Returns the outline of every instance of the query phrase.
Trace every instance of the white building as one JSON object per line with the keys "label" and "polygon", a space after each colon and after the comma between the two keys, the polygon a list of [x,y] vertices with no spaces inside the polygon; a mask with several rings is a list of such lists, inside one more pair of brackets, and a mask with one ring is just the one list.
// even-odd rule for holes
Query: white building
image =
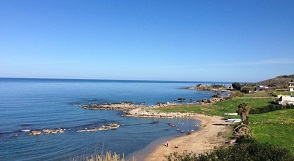
{"label": "white building", "polygon": [[292,105],[290,104],[294,105],[294,97],[292,96],[288,96],[278,95],[278,100],[277,98],[276,103],[283,105],[288,105],[286,104]]}
{"label": "white building", "polygon": [[289,85],[289,91],[294,91],[294,82],[289,82],[288,87]]}
{"label": "white building", "polygon": [[268,86],[260,85],[258,86],[256,86],[255,90],[256,88],[256,92],[257,91],[267,90],[268,88]]}

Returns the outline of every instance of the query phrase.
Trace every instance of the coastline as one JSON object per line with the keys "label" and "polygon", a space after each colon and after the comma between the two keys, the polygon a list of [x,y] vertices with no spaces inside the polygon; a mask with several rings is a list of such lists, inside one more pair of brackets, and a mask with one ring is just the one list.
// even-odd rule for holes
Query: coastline
{"label": "coastline", "polygon": [[[166,156],[172,153],[176,152],[180,153],[187,152],[192,152],[198,154],[205,152],[210,151],[225,144],[224,134],[229,131],[228,123],[223,120],[222,117],[216,116],[211,116],[200,114],[194,114],[194,118],[201,121],[201,126],[200,130],[189,135],[178,137],[169,140],[169,146],[167,147],[165,146],[165,142],[157,144],[156,148],[149,154],[147,156],[144,160],[147,161],[160,161],[167,160]],[[178,145],[178,148],[175,148],[175,145]]]}
{"label": "coastline", "polygon": [[[212,150],[225,144],[226,139],[225,136],[230,131],[230,127],[231,123],[226,122],[224,118],[219,116],[211,116],[203,114],[187,113],[179,113],[181,112],[172,113],[160,112],[155,109],[162,107],[168,106],[172,106],[175,104],[166,103],[166,104],[151,106],[148,107],[144,106],[127,105],[123,103],[118,106],[116,104],[109,109],[112,110],[121,110],[125,113],[121,116],[134,117],[139,117],[172,118],[188,118],[198,120],[200,121],[200,128],[199,130],[188,135],[181,136],[168,139],[169,138],[161,139],[157,140],[146,147],[135,153],[134,157],[138,161],[162,161],[167,160],[167,156],[170,154],[175,153],[181,154],[185,152],[189,153],[192,152],[197,155],[206,152],[212,151]],[[93,108],[93,105],[86,109],[92,109],[98,110],[102,108],[97,107]],[[170,142],[167,148],[166,146],[166,141]],[[177,145],[177,148],[174,147]]]}

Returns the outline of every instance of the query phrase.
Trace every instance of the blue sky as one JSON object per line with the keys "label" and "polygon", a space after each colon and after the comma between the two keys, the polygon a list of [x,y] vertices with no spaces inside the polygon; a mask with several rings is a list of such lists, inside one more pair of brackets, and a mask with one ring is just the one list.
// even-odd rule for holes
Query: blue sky
{"label": "blue sky", "polygon": [[107,79],[163,80],[222,81],[258,81],[286,74],[294,74],[294,0],[288,0],[204,0],[138,0],[39,0],[30,1],[0,0],[0,77],[58,78]]}

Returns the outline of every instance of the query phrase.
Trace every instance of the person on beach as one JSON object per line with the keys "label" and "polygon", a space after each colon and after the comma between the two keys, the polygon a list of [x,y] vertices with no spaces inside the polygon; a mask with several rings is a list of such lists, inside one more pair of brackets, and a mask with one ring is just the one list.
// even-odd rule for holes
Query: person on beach
{"label": "person on beach", "polygon": [[166,147],[168,147],[168,140],[166,143]]}

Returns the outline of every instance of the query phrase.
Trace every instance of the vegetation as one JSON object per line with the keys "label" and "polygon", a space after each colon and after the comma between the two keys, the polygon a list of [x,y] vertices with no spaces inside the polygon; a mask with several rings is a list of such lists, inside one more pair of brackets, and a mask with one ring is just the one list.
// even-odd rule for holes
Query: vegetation
{"label": "vegetation", "polygon": [[121,159],[120,156],[115,153],[108,152],[107,151],[105,155],[101,154],[103,155],[97,155],[99,154],[92,155],[88,157],[86,157],[85,161],[125,161],[124,157],[124,155]]}
{"label": "vegetation", "polygon": [[280,94],[285,95],[291,95],[292,93],[284,89],[280,90],[276,88],[287,88],[287,83],[294,80],[294,75],[281,76],[258,83],[264,85],[274,88],[274,90],[266,91],[253,91],[254,84],[241,84],[237,82],[233,83],[232,85],[235,91],[231,96],[232,99],[214,104],[196,105],[188,105],[169,107],[161,110],[165,112],[192,112],[223,116],[224,113],[237,111],[237,112],[241,117],[242,123],[235,126],[233,131],[238,143],[232,146],[227,147],[223,147],[212,152],[198,155],[191,153],[187,153],[181,154],[175,153],[168,155],[168,160],[183,160],[187,161],[191,160],[195,161],[234,160],[275,160],[290,161],[294,160],[294,105],[289,105],[285,106],[274,104],[275,97]]}
{"label": "vegetation", "polygon": [[251,106],[250,108],[250,105],[247,103],[242,103],[238,105],[237,113],[241,116],[242,122],[244,122],[249,114]]}
{"label": "vegetation", "polygon": [[194,105],[177,105],[158,109],[163,112],[180,112],[184,113],[188,112],[193,113],[201,113],[205,114],[212,115],[224,116],[224,113],[231,112],[235,112],[238,105],[243,104],[241,103],[246,103],[250,104],[251,108],[251,110],[270,105],[274,100],[274,98],[257,98],[239,97],[238,97],[233,98],[233,99],[221,102],[218,102],[214,104],[198,105],[192,104]]}
{"label": "vegetation", "polygon": [[290,92],[289,90],[275,90],[271,91],[271,94],[275,96],[282,95],[289,95],[294,94],[294,92]]}
{"label": "vegetation", "polygon": [[[294,106],[284,106],[273,104],[275,98],[267,97],[268,98],[260,97],[261,98],[256,97],[252,98],[248,97],[235,97],[233,99],[213,104],[205,105],[188,105],[174,106],[160,109],[161,111],[168,112],[189,112],[202,113],[212,115],[216,115],[223,116],[227,112],[235,112],[239,105],[242,110],[243,106],[250,105],[250,116],[247,115],[251,123],[249,124],[252,136],[257,142],[264,143],[269,143],[273,145],[267,145],[265,146],[277,147],[284,147],[290,151],[290,154],[294,155],[294,136],[293,138],[294,130]],[[182,155],[178,157],[182,158],[187,158],[188,154]],[[189,156],[193,158],[193,153]],[[241,111],[237,110],[239,113],[243,113]]]}
{"label": "vegetation", "polygon": [[237,90],[241,90],[241,84],[237,82],[234,82],[232,85],[233,89]]}
{"label": "vegetation", "polygon": [[244,87],[246,88],[242,88],[241,91],[243,93],[251,93],[249,92],[255,90],[250,88]]}
{"label": "vegetation", "polygon": [[285,110],[279,110],[277,111],[260,114],[249,115],[251,116],[249,118],[251,123],[250,125],[252,132],[254,138],[258,141],[262,143],[266,143],[266,142],[277,145],[287,147],[291,152],[294,156],[294,136],[293,138],[294,130],[294,109],[289,109]]}
{"label": "vegetation", "polygon": [[260,114],[269,112],[274,111],[286,109],[294,109],[294,105],[286,105],[286,106],[275,104],[270,104],[270,105],[262,107],[257,108],[250,111],[250,114]]}
{"label": "vegetation", "polygon": [[255,97],[274,97],[272,98],[277,97],[270,92],[264,91],[253,91],[255,92],[246,93],[246,95],[244,91],[241,95],[240,93],[240,97],[252,97],[250,98]]}
{"label": "vegetation", "polygon": [[294,160],[294,156],[290,153],[288,149],[274,145],[273,145],[266,143],[260,143],[252,139],[243,139],[240,143],[230,147],[223,147],[214,151],[202,154],[199,155],[199,156],[194,153],[187,153],[187,152],[183,154],[173,153],[168,156],[168,160],[170,161],[174,160],[183,161],[219,161],[223,160],[228,161],[249,161],[247,160],[254,161],[292,161]]}
{"label": "vegetation", "polygon": [[226,86],[225,85],[217,84],[212,84],[211,87],[215,89],[220,89],[221,88],[226,89]]}
{"label": "vegetation", "polygon": [[294,75],[283,75],[281,76],[280,76],[270,79],[259,82],[256,84],[260,84],[272,87],[279,88],[286,88],[288,87],[288,83],[294,80]]}

